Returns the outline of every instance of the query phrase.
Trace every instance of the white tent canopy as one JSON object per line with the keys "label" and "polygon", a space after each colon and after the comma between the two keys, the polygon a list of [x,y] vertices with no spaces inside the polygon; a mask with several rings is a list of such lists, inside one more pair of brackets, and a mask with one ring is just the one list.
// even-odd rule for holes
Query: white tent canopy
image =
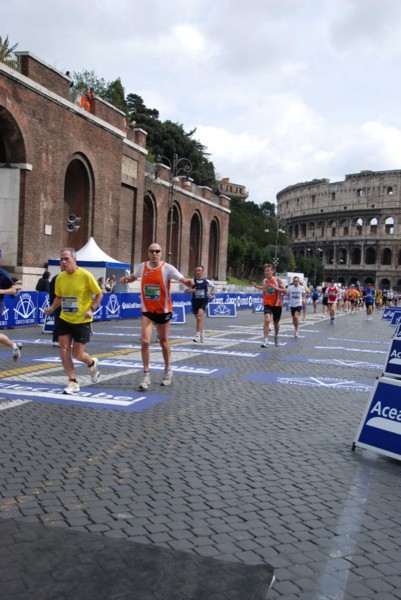
{"label": "white tent canopy", "polygon": [[[130,272],[131,266],[129,263],[123,263],[106,254],[97,244],[92,236],[85,245],[81,249],[77,251],[77,262],[78,266],[85,268],[93,274],[96,279],[103,277],[105,281],[114,273],[117,283],[122,276]],[[48,262],[48,268],[52,277],[60,272],[60,260],[59,259],[50,259]],[[118,284],[114,291],[127,291],[127,286]]]}

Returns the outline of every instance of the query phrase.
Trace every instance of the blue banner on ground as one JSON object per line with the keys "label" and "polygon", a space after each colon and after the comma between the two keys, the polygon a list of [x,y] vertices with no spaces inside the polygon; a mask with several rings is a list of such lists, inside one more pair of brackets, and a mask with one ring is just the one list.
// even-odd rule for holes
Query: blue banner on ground
{"label": "blue banner on ground", "polygon": [[180,305],[174,305],[174,302],[173,304],[173,313],[171,321],[174,324],[182,324],[186,322],[185,319],[185,313],[184,306]]}
{"label": "blue banner on ground", "polygon": [[354,444],[366,448],[374,450],[380,453],[396,459],[401,460],[401,381],[383,377],[376,382],[376,383],[361,421]]}

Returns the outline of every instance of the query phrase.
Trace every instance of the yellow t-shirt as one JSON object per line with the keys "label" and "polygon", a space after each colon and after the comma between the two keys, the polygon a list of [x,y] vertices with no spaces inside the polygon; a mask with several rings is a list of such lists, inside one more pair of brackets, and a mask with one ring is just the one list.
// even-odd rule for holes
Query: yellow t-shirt
{"label": "yellow t-shirt", "polygon": [[70,323],[78,324],[92,321],[92,318],[85,318],[85,313],[91,308],[93,295],[99,294],[101,290],[93,275],[88,271],[79,267],[73,274],[69,274],[65,271],[61,272],[57,277],[55,284],[55,295],[62,298],[60,318]]}

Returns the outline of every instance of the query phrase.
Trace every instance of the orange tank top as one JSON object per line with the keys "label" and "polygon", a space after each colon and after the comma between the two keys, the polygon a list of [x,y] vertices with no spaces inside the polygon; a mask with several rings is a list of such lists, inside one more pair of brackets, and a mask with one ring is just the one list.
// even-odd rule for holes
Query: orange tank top
{"label": "orange tank top", "polygon": [[157,268],[149,268],[148,263],[144,264],[141,280],[141,297],[142,311],[156,313],[160,314],[167,313],[172,311],[172,305],[170,293],[170,282],[168,278],[164,276],[163,269],[165,262],[162,262]]}

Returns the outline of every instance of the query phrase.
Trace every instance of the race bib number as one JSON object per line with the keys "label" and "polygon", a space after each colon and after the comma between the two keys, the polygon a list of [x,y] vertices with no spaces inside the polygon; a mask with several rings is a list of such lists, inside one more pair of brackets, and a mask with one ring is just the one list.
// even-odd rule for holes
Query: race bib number
{"label": "race bib number", "polygon": [[277,292],[276,291],[274,288],[270,287],[266,287],[265,291],[266,295],[273,295]]}
{"label": "race bib number", "polygon": [[68,313],[77,313],[78,311],[78,298],[76,297],[63,297],[62,300],[62,308],[63,312]]}
{"label": "race bib number", "polygon": [[156,301],[160,299],[160,286],[158,285],[145,284],[144,289],[144,294],[146,299],[148,300],[152,300]]}
{"label": "race bib number", "polygon": [[195,289],[195,290],[194,294],[195,298],[200,299],[204,299],[205,297],[205,290],[203,289]]}

